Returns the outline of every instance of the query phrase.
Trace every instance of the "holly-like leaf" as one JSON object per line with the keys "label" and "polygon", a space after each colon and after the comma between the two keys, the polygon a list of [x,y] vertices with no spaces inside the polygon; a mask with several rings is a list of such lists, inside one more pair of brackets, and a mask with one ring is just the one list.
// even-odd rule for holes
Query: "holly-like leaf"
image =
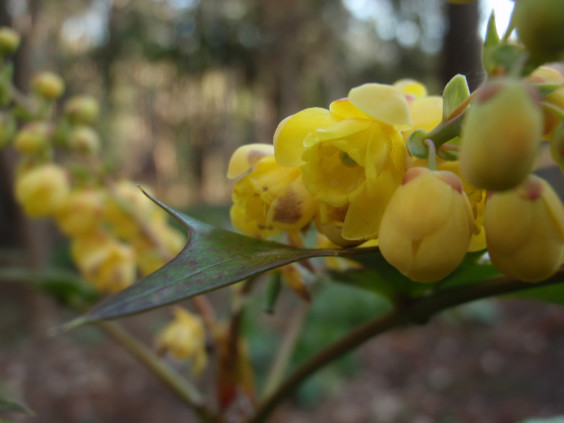
{"label": "holly-like leaf", "polygon": [[176,211],[145,193],[150,198],[179,221],[188,231],[189,239],[185,248],[172,260],[163,267],[139,281],[130,287],[106,299],[94,307],[85,315],[65,325],[62,329],[69,329],[85,323],[116,318],[141,312],[167,305],[227,286],[269,270],[300,260],[316,257],[359,254],[369,249],[317,249],[295,248],[280,243],[250,238],[240,234],[224,230],[198,221]]}

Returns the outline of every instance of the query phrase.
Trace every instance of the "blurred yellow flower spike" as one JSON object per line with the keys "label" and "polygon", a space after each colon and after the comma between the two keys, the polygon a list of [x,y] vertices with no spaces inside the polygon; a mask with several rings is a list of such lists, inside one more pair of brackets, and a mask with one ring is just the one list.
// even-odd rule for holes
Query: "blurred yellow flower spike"
{"label": "blurred yellow flower spike", "polygon": [[113,185],[110,195],[110,200],[107,202],[104,216],[111,227],[116,236],[125,240],[132,240],[140,235],[140,228],[138,222],[133,218],[132,213],[134,210],[136,216],[145,221],[162,220],[166,220],[166,213],[142,193],[138,187],[132,182],[128,180],[122,180]]}
{"label": "blurred yellow flower spike", "polygon": [[173,307],[174,319],[157,334],[155,341],[156,348],[161,354],[168,353],[175,359],[180,361],[187,360],[191,360],[192,364],[192,373],[196,375],[200,374],[206,367],[208,360],[206,349],[206,336],[204,327],[200,318],[182,307]]}
{"label": "blurred yellow flower spike", "polygon": [[75,237],[95,230],[102,225],[106,198],[106,194],[102,190],[98,189],[87,188],[85,189],[77,189],[70,194],[56,215],[56,219],[59,227],[64,234]]}
{"label": "blurred yellow flower spike", "polygon": [[44,217],[52,215],[58,211],[63,205],[69,193],[70,189],[67,174],[63,168],[52,163],[48,163],[34,167],[28,170],[23,171],[17,175],[15,190],[16,199],[23,208],[26,214],[31,217]]}
{"label": "blurred yellow flower spike", "polygon": [[417,282],[433,282],[448,276],[462,261],[468,249],[473,227],[472,211],[459,177],[452,172],[444,171],[432,171],[421,167],[409,169],[406,174],[403,183],[395,192],[383,216],[379,242],[380,249],[385,259],[407,277]]}
{"label": "blurred yellow flower spike", "polygon": [[74,239],[71,245],[71,251],[73,258],[79,269],[87,281],[93,284],[100,292],[107,293],[115,293],[120,291],[131,285],[135,280],[136,276],[135,261],[134,253],[132,248],[112,238],[108,235],[100,231],[83,236]]}
{"label": "blurred yellow flower spike", "polygon": [[294,167],[282,167],[275,160],[273,156],[263,158],[256,163],[251,172],[235,184],[232,198],[233,204],[230,214],[232,223],[235,228],[245,234],[252,237],[265,238],[275,235],[281,231],[299,230],[307,225],[313,218],[317,209],[316,203],[303,184],[301,169]]}
{"label": "blurred yellow flower spike", "polygon": [[261,159],[267,156],[272,156],[274,153],[274,147],[270,144],[265,144],[255,143],[253,144],[244,145],[236,149],[231,157],[228,168],[227,177],[229,179],[233,179],[239,177],[249,170]]}
{"label": "blurred yellow flower spike", "polygon": [[178,254],[186,244],[186,235],[171,227],[165,222],[154,222],[150,228],[160,246],[156,246],[154,242],[142,236],[136,238],[133,242],[135,253],[136,262],[141,272],[144,276],[154,272],[161,267],[165,265],[170,258]]}
{"label": "blurred yellow flower spike", "polygon": [[525,281],[534,282],[544,280],[553,274],[561,264],[564,251],[564,208],[560,200],[549,184],[537,176],[531,175],[522,185],[513,190],[493,194],[487,201],[485,216],[485,224],[489,255],[494,266],[502,272]]}

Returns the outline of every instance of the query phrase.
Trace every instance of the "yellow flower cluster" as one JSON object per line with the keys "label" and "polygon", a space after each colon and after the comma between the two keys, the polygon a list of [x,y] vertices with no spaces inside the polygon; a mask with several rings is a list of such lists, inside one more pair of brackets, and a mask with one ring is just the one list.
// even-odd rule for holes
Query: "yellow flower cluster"
{"label": "yellow flower cluster", "polygon": [[[272,145],[254,144],[240,147],[232,156],[227,177],[240,178],[234,185],[231,215],[233,227],[250,236],[264,238],[280,233],[304,230],[314,221],[318,231],[339,246],[348,247],[364,243],[377,244],[386,260],[414,281],[428,282],[440,280],[455,270],[469,251],[481,251],[488,247],[493,262],[501,271],[525,280],[541,280],[553,273],[561,264],[564,245],[564,209],[548,184],[529,178],[540,139],[554,129],[555,123],[543,114],[533,95],[534,89],[522,81],[504,79],[482,88],[464,116],[461,140],[450,146],[458,152],[458,160],[447,161],[435,156],[435,149],[428,148],[437,167],[410,155],[406,143],[415,130],[429,132],[449,118],[443,115],[443,98],[436,96],[428,96],[425,87],[416,81],[402,80],[393,85],[367,84],[352,89],[347,98],[334,101],[328,109],[310,108],[284,119],[277,128]],[[530,248],[546,252],[544,259],[551,265],[533,265]],[[540,69],[531,78],[553,81],[555,77],[552,71]],[[512,235],[521,240],[507,243],[508,248],[499,248],[499,238]],[[526,222],[517,213],[526,205],[535,219]],[[560,89],[550,95],[547,100],[560,102]],[[520,208],[508,206],[510,201],[520,201]],[[508,214],[504,227],[497,221]],[[527,241],[529,246],[525,250],[519,243]],[[519,200],[506,200],[507,196],[517,196]],[[521,226],[512,230],[507,225]],[[518,260],[522,266],[513,266]]]}
{"label": "yellow flower cluster", "polygon": [[[42,119],[26,124],[13,135],[14,148],[23,156],[16,176],[15,189],[16,198],[28,216],[36,218],[46,217],[54,219],[62,232],[70,238],[72,256],[77,267],[84,277],[103,293],[113,293],[124,289],[136,280],[138,270],[144,275],[151,273],[162,266],[177,253],[186,243],[183,235],[168,225],[165,213],[142,194],[135,184],[127,180],[108,182],[108,178],[98,175],[95,169],[86,166],[80,175],[73,175],[65,166],[56,164],[52,160],[54,147],[62,147],[74,156],[74,161],[94,162],[100,146],[98,135],[90,125],[95,122],[98,114],[98,104],[93,98],[85,96],[72,98],[66,103],[64,121],[57,132],[51,124]],[[59,97],[63,93],[64,83],[56,74],[41,74],[34,79],[33,87],[37,94],[50,101]]]}

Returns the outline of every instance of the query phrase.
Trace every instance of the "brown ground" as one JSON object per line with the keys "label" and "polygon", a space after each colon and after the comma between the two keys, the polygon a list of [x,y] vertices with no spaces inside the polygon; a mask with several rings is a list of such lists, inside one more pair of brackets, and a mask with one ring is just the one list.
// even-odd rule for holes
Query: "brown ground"
{"label": "brown ground", "polygon": [[[504,301],[437,318],[425,327],[407,329],[386,335],[363,346],[360,351],[360,369],[313,407],[302,409],[294,399],[288,400],[273,418],[273,422],[361,423],[365,422],[396,423],[468,422],[495,423],[516,422],[526,417],[564,415],[564,309],[554,305],[524,301]],[[0,332],[0,378],[14,392],[19,392],[37,416],[10,415],[11,420],[20,423],[186,423],[195,421],[180,402],[146,370],[94,328],[81,329],[74,334],[55,337],[41,336],[35,337],[21,336],[23,328],[14,320],[22,310],[3,310],[0,300],[0,314],[4,316]],[[149,318],[136,317],[125,322],[133,332],[140,331]],[[60,321],[68,320],[67,315],[57,316]]]}

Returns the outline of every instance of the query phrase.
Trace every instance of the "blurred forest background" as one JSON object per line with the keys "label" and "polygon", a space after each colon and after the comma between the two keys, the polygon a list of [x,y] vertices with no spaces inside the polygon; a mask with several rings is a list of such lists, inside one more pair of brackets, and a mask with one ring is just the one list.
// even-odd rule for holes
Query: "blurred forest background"
{"label": "blurred forest background", "polygon": [[[240,145],[255,142],[270,142],[278,121],[308,106],[327,107],[331,101],[345,96],[350,88],[365,82],[391,83],[406,76],[423,81],[434,95],[456,73],[466,74],[473,88],[481,81],[478,29],[489,13],[484,3],[453,5],[441,0],[0,0],[0,25],[11,25],[23,35],[23,44],[16,57],[16,85],[27,91],[33,73],[47,69],[61,74],[67,85],[65,96],[85,93],[95,96],[103,106],[99,127],[106,157],[111,157],[119,171],[135,181],[152,186],[157,197],[174,207],[195,210],[219,210],[219,222],[225,225],[232,184],[224,177],[230,154]],[[528,415],[564,414],[563,361],[549,346],[563,348],[564,313],[557,307],[515,302],[505,306],[486,301],[448,316],[425,330],[397,334],[363,348],[355,366],[346,361],[339,372],[325,372],[301,393],[302,408],[291,406],[282,409],[280,421],[311,421],[316,412],[304,406],[332,394],[316,413],[320,422],[447,422],[456,421],[511,422]],[[80,334],[54,339],[45,336],[46,330],[68,317],[49,300],[16,282],[0,285],[0,378],[36,410],[39,418],[25,417],[25,422],[123,422],[186,421],[183,409],[150,375],[91,328]],[[55,261],[62,241],[49,224],[24,220],[12,198],[12,176],[16,158],[8,151],[0,152],[0,264],[17,261],[38,270]],[[346,294],[329,295],[312,313],[320,343],[371,315],[371,302],[358,307],[358,296],[333,309]],[[133,331],[156,327],[155,313],[127,320]],[[342,319],[324,339],[320,331],[327,319]],[[250,347],[268,356],[255,336]],[[154,395],[141,413],[138,405],[149,395]],[[342,388],[343,374],[353,379]],[[320,345],[301,345],[307,352]],[[498,318],[507,326],[496,328]],[[559,371],[548,370],[560,363]]]}

